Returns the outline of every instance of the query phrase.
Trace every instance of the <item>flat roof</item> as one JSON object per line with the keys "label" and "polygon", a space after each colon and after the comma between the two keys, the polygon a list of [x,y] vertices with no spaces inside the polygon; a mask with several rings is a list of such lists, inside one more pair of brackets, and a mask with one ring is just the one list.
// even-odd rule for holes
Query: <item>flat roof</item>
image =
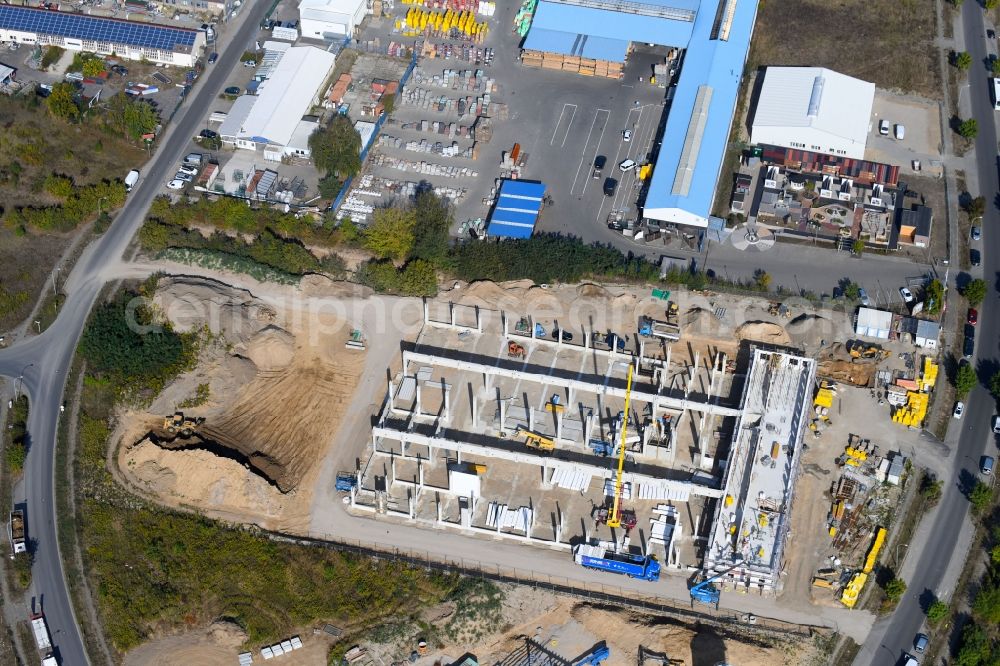
{"label": "flat roof", "polygon": [[870,308],[860,307],[858,311],[855,333],[861,336],[879,339],[888,339],[892,326],[892,313],[887,311],[882,311]]}
{"label": "flat roof", "polygon": [[866,143],[876,88],[874,84],[821,67],[767,67],[765,72],[758,101],[753,114],[752,127],[804,128],[808,127],[864,145]]}
{"label": "flat roof", "polygon": [[275,68],[242,125],[241,136],[257,142],[284,146],[288,144],[303,115],[309,111],[319,90],[332,70],[335,62],[335,55],[318,48],[308,46],[289,48]]}
{"label": "flat roof", "polygon": [[734,112],[757,10],[757,0],[702,0],[682,64],[679,80],[669,109],[662,145],[656,160],[643,210],[644,218],[707,227],[720,171],[726,150]]}
{"label": "flat roof", "polygon": [[[522,48],[624,62],[625,51],[620,49],[618,44],[624,44],[626,49],[629,42],[643,42],[683,48],[689,43],[700,0],[667,0],[638,2],[597,0],[541,0],[536,7],[529,34]],[[608,57],[587,54],[585,46],[582,52],[574,52],[572,47],[584,39],[595,40],[592,53],[605,53]]]}
{"label": "flat roof", "polygon": [[109,18],[12,5],[0,4],[0,29],[4,29],[48,35],[56,35],[69,38],[105,42],[174,51],[179,48],[185,52],[191,52],[198,34],[196,30]]}
{"label": "flat roof", "polygon": [[495,206],[490,216],[487,232],[490,236],[513,238],[527,238],[531,236],[542,204],[545,188],[544,183],[514,180],[506,180],[502,182]]}
{"label": "flat roof", "polygon": [[250,95],[243,95],[237,97],[220,126],[219,133],[221,137],[240,137],[244,123],[258,99],[257,97]]}
{"label": "flat roof", "polygon": [[523,45],[525,49],[579,56],[599,60],[605,60],[611,62],[624,62],[628,49],[629,41],[564,31],[537,28],[533,27],[529,33]]}
{"label": "flat roof", "polygon": [[721,571],[740,561],[740,570],[729,576],[748,583],[774,587],[781,568],[781,554],[789,526],[790,503],[797,472],[801,440],[810,409],[815,372],[815,361],[789,352],[755,348],[741,403],[742,414],[738,418],[725,478],[723,499],[719,505],[705,557],[705,570]]}

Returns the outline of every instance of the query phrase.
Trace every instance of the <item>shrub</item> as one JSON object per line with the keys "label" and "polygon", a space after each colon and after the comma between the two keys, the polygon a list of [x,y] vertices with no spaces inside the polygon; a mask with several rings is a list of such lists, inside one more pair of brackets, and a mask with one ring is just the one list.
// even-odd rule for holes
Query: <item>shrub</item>
{"label": "shrub", "polygon": [[949,612],[949,608],[947,604],[940,600],[935,599],[929,606],[927,612],[928,621],[933,624],[937,624],[948,616]]}

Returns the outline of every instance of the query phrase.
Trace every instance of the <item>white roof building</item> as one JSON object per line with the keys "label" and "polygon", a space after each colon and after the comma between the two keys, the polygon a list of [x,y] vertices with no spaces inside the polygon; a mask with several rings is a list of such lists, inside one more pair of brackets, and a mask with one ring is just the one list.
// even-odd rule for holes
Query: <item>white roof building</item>
{"label": "white roof building", "polygon": [[810,67],[767,67],[750,128],[752,143],[792,148],[863,160],[870,123],[876,85],[823,68]]}
{"label": "white roof building", "polygon": [[299,6],[301,37],[310,39],[336,41],[353,34],[356,26],[360,24],[367,13],[367,4],[365,0],[302,0]]}
{"label": "white roof building", "polygon": [[282,155],[294,155],[309,156],[307,137],[317,126],[316,122],[303,120],[313,106],[318,105],[322,87],[333,71],[336,56],[315,47],[292,47],[286,51],[261,90],[259,96],[243,96],[237,99],[220,128],[220,135],[224,143],[251,150],[263,147],[265,159],[280,160]]}
{"label": "white roof building", "polygon": [[858,311],[855,333],[860,336],[878,339],[888,339],[892,325],[892,313],[864,307],[860,307]]}

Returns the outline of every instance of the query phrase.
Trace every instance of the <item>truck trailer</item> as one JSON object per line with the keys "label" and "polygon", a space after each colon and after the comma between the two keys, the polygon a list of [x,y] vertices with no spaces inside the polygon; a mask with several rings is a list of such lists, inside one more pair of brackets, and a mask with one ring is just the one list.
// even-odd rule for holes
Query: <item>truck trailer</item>
{"label": "truck trailer", "polygon": [[48,628],[43,614],[38,613],[31,616],[30,619],[31,625],[37,648],[41,652],[48,653],[52,648],[52,644]]}
{"label": "truck trailer", "polygon": [[659,579],[660,566],[659,562],[651,556],[634,555],[626,553],[616,553],[601,546],[579,545],[574,552],[574,558],[577,563],[587,568],[627,575],[630,577],[650,581],[655,581]]}
{"label": "truck trailer", "polygon": [[11,545],[12,559],[18,554],[25,553],[27,549],[26,532],[25,528],[24,515],[23,510],[15,510],[10,513],[10,518],[8,526],[8,531]]}

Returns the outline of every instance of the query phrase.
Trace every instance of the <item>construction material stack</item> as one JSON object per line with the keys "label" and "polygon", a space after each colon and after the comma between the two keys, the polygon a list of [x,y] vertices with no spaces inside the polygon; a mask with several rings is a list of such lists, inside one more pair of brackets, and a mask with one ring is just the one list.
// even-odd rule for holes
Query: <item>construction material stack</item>
{"label": "construction material stack", "polygon": [[53,666],[57,662],[52,654],[52,645],[51,638],[47,624],[43,614],[39,613],[31,616],[30,620],[32,631],[38,651],[43,655],[42,660],[43,666]]}
{"label": "construction material stack", "polygon": [[10,512],[9,533],[12,554],[11,555],[12,560],[18,554],[25,553],[27,549],[26,533],[24,517],[23,511],[19,510]]}
{"label": "construction material stack", "polygon": [[627,575],[634,578],[650,581],[658,581],[660,570],[660,564],[651,556],[645,556],[614,552],[602,546],[592,545],[578,545],[574,552],[574,560],[583,567],[614,573]]}

